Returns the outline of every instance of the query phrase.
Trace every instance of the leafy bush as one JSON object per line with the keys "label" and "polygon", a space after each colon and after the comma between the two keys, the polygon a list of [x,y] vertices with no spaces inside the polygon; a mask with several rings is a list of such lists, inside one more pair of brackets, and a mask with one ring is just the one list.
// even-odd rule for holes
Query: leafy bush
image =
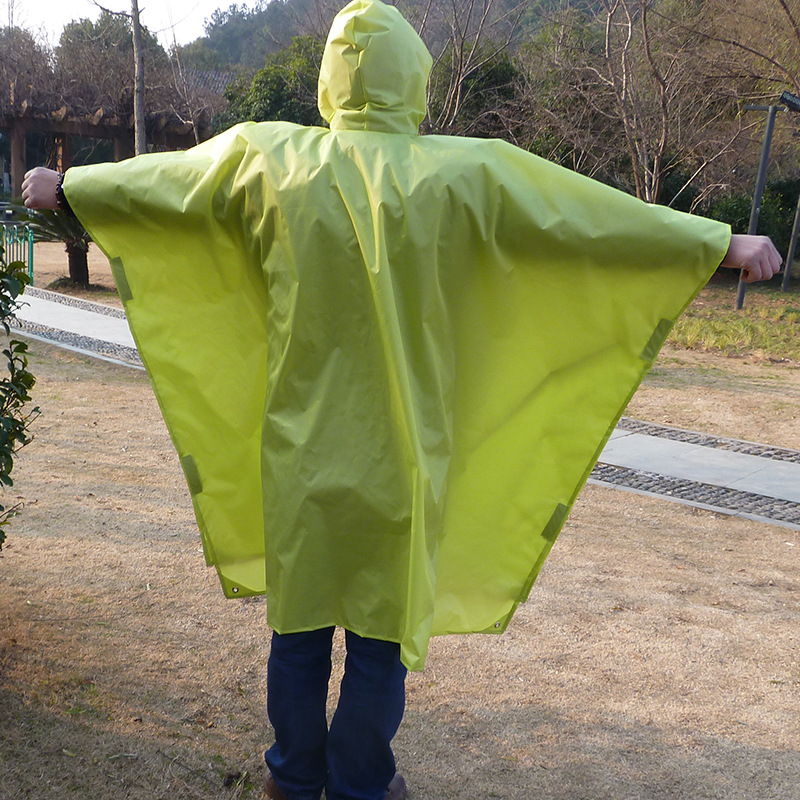
{"label": "leafy bush", "polygon": [[[790,240],[797,200],[796,184],[792,182],[769,183],[764,193],[759,216],[757,233],[769,236],[780,250],[786,251]],[[738,194],[724,197],[715,202],[709,210],[708,216],[731,225],[734,233],[747,233],[751,211],[752,194]]]}
{"label": "leafy bush", "polygon": [[[0,485],[13,486],[11,475],[15,453],[30,440],[28,430],[30,422],[38,413],[38,408],[27,411],[25,406],[30,400],[30,392],[36,380],[27,368],[27,344],[10,338],[7,347],[1,351],[7,361],[7,372],[0,380]],[[7,336],[10,332],[8,320],[19,306],[18,300],[29,280],[24,264],[20,262],[6,263],[4,251],[0,243],[0,322]],[[6,538],[4,528],[15,509],[0,504],[0,550]]]}
{"label": "leafy bush", "polygon": [[305,125],[323,125],[322,120],[317,109],[317,82],[324,44],[312,36],[294,37],[289,47],[267,57],[266,65],[251,78],[242,75],[227,87],[225,94],[228,104],[228,110],[215,117],[212,124],[215,132],[219,132],[239,122],[280,120]]}

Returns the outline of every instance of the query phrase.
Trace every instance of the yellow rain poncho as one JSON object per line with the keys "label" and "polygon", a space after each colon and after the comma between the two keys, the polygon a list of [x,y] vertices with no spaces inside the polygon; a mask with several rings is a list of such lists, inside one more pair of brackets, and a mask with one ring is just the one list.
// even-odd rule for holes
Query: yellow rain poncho
{"label": "yellow rain poncho", "polygon": [[421,669],[431,634],[503,630],[530,588],[600,450],[676,318],[720,262],[730,241],[727,226],[646,204],[499,141],[418,135],[431,59],[421,40],[395,9],[374,0],[355,0],[339,13],[331,29],[320,74],[319,106],[331,129],[274,123],[240,125],[186,153],[152,154],[121,163],[69,169],[63,188],[74,210],[111,261],[127,314],[188,480],[206,553],[230,598],[267,592],[269,623],[281,633],[339,624],[361,635],[401,642],[404,664]]}

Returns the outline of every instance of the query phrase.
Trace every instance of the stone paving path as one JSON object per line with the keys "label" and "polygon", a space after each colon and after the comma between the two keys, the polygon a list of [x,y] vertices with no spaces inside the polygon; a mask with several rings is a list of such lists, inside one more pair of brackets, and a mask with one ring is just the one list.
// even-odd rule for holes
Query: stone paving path
{"label": "stone paving path", "polygon": [[12,325],[12,329],[27,336],[95,357],[143,369],[142,363],[138,353],[123,310],[113,307],[29,286],[25,292],[21,307],[16,314],[16,324]]}
{"label": "stone paving path", "polygon": [[706,509],[784,525],[800,530],[800,452],[771,446],[720,437],[623,418],[609,440],[589,481],[661,497]]}
{"label": "stone paving path", "polygon": [[[800,452],[767,445],[725,438],[627,418],[623,418],[611,437],[588,482],[668,499],[706,509],[768,522],[800,530]],[[15,332],[93,356],[139,369],[143,368],[123,310],[30,287],[24,297],[25,304],[16,315]]]}

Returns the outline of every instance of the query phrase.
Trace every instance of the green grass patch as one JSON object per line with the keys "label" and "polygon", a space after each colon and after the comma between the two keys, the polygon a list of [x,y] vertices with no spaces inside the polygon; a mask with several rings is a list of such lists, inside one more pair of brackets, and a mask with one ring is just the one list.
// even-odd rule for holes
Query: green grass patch
{"label": "green grass patch", "polygon": [[795,284],[790,292],[781,292],[779,283],[749,286],[742,310],[735,310],[736,284],[718,279],[704,288],[701,293],[678,321],[667,341],[675,346],[693,350],[720,352],[732,356],[755,355],[776,360],[786,359],[800,363],[800,287]]}

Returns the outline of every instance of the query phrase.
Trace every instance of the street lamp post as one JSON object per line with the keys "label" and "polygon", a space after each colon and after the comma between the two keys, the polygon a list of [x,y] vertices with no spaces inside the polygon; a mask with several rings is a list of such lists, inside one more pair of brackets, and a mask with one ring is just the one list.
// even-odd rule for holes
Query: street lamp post
{"label": "street lamp post", "polygon": [[[799,234],[800,234],[800,197],[798,197],[798,202],[790,241],[790,245],[784,268],[784,274],[781,286],[782,291],[788,291],[791,278],[792,267]],[[785,91],[780,98],[791,111],[800,112],[800,97]]]}
{"label": "street lamp post", "polygon": [[790,242],[790,246],[787,254],[784,269],[784,274],[781,285],[781,290],[785,292],[789,290],[793,262],[800,229],[800,198],[799,196],[793,226]]}
{"label": "street lamp post", "polygon": [[[766,182],[766,175],[774,129],[774,125],[777,112],[782,106],[786,110],[800,113],[800,97],[784,91],[779,98],[780,105],[760,106],[746,106],[744,110],[768,110],[767,123],[761,153],[747,234],[754,235],[756,231]],[[736,302],[736,309],[742,309],[746,288],[746,283],[742,272],[739,279]],[[793,256],[794,245],[797,235],[796,230],[793,234],[791,251]],[[786,270],[790,270],[790,266],[787,262]],[[797,218],[795,227],[797,230]]]}
{"label": "street lamp post", "polygon": [[[756,233],[766,181],[766,175],[774,129],[775,118],[780,106],[776,105],[768,106],[747,106],[745,110],[767,110],[768,112],[766,128],[763,141],[755,188],[752,202],[750,218],[747,233],[752,236]],[[747,283],[744,279],[744,271],[742,271],[739,278],[736,301],[736,309],[740,310],[743,306]]]}

